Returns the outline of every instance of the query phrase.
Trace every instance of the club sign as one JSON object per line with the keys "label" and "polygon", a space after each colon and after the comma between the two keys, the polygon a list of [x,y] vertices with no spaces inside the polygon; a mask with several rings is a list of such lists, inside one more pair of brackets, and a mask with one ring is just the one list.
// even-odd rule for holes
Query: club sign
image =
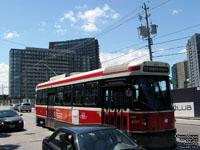
{"label": "club sign", "polygon": [[174,105],[175,112],[175,116],[178,117],[194,117],[194,102],[184,102],[182,103],[176,103],[172,104]]}

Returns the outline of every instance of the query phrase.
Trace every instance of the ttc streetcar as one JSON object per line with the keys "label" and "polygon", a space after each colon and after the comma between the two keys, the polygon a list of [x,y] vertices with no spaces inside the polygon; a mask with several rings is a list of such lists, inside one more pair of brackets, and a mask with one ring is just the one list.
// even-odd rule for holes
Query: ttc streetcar
{"label": "ttc streetcar", "polygon": [[101,123],[113,125],[122,130],[124,130],[131,136],[139,142],[139,144],[147,148],[160,149],[165,148],[169,148],[171,149],[176,147],[176,140],[175,136],[176,132],[175,125],[174,111],[170,95],[169,69],[169,64],[162,62],[145,61],[145,62],[136,65],[130,64],[126,64],[108,67],[83,73],[74,73],[69,76],[63,75],[53,77],[47,82],[38,84],[36,88],[37,96],[35,109],[36,115],[36,124],[42,126],[55,129],[64,126],[89,123]]}

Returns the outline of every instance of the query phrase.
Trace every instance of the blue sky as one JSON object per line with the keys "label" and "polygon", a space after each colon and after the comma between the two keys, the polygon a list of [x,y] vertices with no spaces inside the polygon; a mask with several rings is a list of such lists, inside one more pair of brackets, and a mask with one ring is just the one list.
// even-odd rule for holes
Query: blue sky
{"label": "blue sky", "polygon": [[[149,6],[150,20],[153,24],[158,24],[158,33],[154,38],[153,43],[158,43],[181,38],[193,35],[195,33],[200,33],[200,18],[199,11],[200,1],[196,0],[141,0],[73,0],[2,0],[0,3],[0,49],[1,53],[0,58],[0,85],[4,87],[4,93],[7,93],[8,89],[8,78],[9,52],[11,48],[18,48],[23,49],[26,47],[33,47],[48,48],[48,43],[51,41],[62,41],[90,37],[94,37],[99,40],[100,56],[103,66],[114,65],[129,62],[136,62],[145,60],[149,60],[149,56],[143,57],[144,54],[148,55],[148,50],[145,46],[148,42],[139,38],[137,29],[141,24],[145,25],[145,21],[139,22],[138,15],[140,14],[144,16],[142,6],[144,2]],[[152,47],[155,56],[177,53],[185,52],[185,46],[189,37],[177,41],[154,45]],[[162,61],[170,63],[170,65],[182,61],[187,58],[187,54],[182,54],[178,55],[173,55],[166,57],[154,57],[153,60],[158,61]],[[193,28],[167,36],[165,35],[191,27]],[[107,61],[114,58],[127,53],[131,53],[111,61]],[[134,46],[130,46],[139,43],[141,44]],[[141,57],[139,60],[135,58]],[[0,89],[0,94],[3,92]],[[112,28],[118,26],[116,29]],[[137,51],[132,52],[137,49]]]}

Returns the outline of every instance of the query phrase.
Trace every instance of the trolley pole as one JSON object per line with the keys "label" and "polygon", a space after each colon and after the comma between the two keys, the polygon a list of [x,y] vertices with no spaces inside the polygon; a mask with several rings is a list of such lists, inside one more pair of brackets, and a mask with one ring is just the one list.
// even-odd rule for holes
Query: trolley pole
{"label": "trolley pole", "polygon": [[148,44],[150,59],[151,62],[152,60],[152,46],[151,48],[152,42],[152,37],[151,39],[149,24],[148,20],[149,14],[148,16],[147,10],[150,8],[147,8],[145,2],[144,4],[144,8],[143,6],[145,13],[145,18],[146,22],[147,34],[148,38],[147,36]]}

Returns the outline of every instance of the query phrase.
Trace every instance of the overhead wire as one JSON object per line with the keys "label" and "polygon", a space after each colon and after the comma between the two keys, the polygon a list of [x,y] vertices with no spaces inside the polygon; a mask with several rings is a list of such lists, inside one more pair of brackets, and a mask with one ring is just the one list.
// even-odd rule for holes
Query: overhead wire
{"label": "overhead wire", "polygon": [[117,50],[110,51],[107,53],[112,53],[121,51],[125,49],[133,47],[144,43],[145,42],[139,42],[141,43],[132,44],[128,46],[121,48]]}
{"label": "overhead wire", "polygon": [[191,26],[177,31],[169,33],[170,34],[163,35],[156,38],[153,39],[156,40],[167,36],[175,34],[181,32],[194,28],[200,26],[200,24],[196,24],[196,25]]}
{"label": "overhead wire", "polygon": [[[142,47],[141,47],[135,50],[128,53],[124,54],[121,55],[106,61],[102,62],[102,64],[112,60],[114,60],[126,55],[127,55],[136,51],[137,50],[139,50],[148,46],[144,46]],[[184,37],[171,40],[167,41],[165,41],[153,44],[153,45],[157,45],[167,43],[176,41],[181,40],[192,36],[186,36],[188,37]]]}
{"label": "overhead wire", "polygon": [[28,46],[22,43],[16,42],[9,40],[4,39],[0,39],[2,41],[11,43],[19,45],[22,45],[26,47]]}
{"label": "overhead wire", "polygon": [[163,55],[155,56],[153,57],[163,57],[175,55],[186,54],[188,52],[183,52],[181,53],[176,53]]}
{"label": "overhead wire", "polygon": [[[118,21],[112,24],[112,25],[107,27],[104,29],[103,30],[103,31],[95,36],[93,37],[98,37],[102,35],[103,34],[107,33],[115,29],[128,22],[136,18],[137,16],[138,15],[134,16],[130,17],[131,18],[125,19],[129,16],[133,14],[131,13],[135,13],[135,10],[136,12],[139,8],[140,10],[140,7],[136,7],[135,9],[126,15],[124,16],[119,20],[116,20]],[[126,21],[123,21],[124,20]]]}
{"label": "overhead wire", "polygon": [[151,11],[167,3],[172,0],[168,0],[166,1],[165,1],[160,4],[156,6],[151,8],[150,11]]}
{"label": "overhead wire", "polygon": [[125,54],[123,54],[114,58],[107,60],[103,62],[102,61],[102,65],[104,63],[110,62],[109,61],[117,59],[123,56],[125,56],[139,50],[141,50],[141,49],[146,47],[147,46],[143,46],[139,48]]}
{"label": "overhead wire", "polygon": [[186,47],[184,46],[176,46],[178,47],[166,48],[168,49],[154,51],[153,53],[162,52],[163,52],[175,49],[180,48]]}
{"label": "overhead wire", "polygon": [[128,63],[141,58],[149,55],[149,53],[147,54],[145,54],[139,57],[135,58],[132,59],[126,62],[127,63]]}
{"label": "overhead wire", "polygon": [[[179,48],[183,48],[185,46],[176,46],[178,47],[166,48],[168,49],[154,51],[154,53],[160,52],[164,52],[175,49]],[[134,58],[124,63],[127,63],[138,59],[146,56],[150,54],[145,54],[137,58]],[[154,59],[154,56],[153,57]]]}
{"label": "overhead wire", "polygon": [[179,38],[166,41],[155,43],[152,45],[166,44],[164,43],[174,42],[180,40],[187,39],[185,38],[190,38],[192,36],[187,36],[185,37]]}

